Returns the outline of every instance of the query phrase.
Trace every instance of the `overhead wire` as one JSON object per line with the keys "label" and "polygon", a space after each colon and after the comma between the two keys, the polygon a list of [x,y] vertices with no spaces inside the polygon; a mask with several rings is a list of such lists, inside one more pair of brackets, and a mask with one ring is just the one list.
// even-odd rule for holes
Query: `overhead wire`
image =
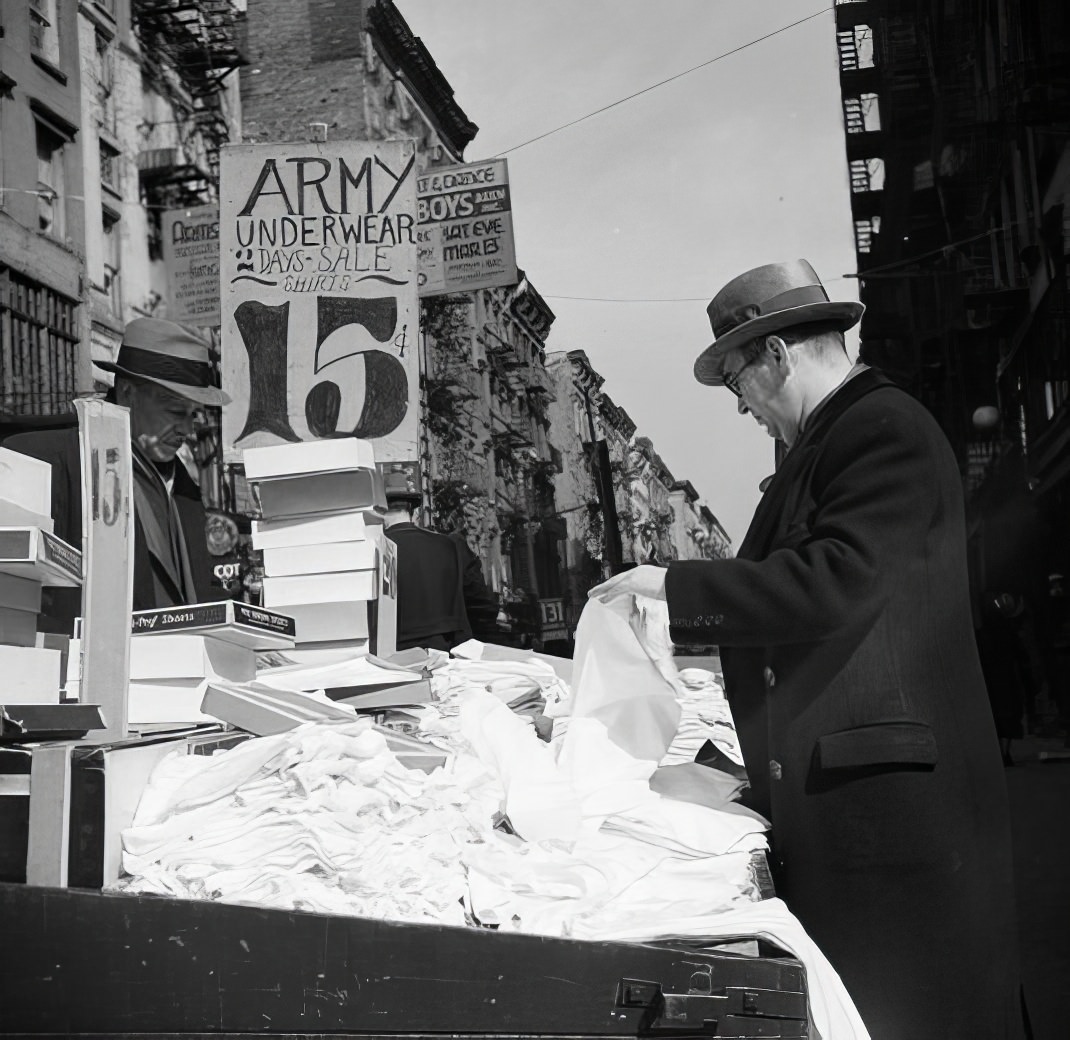
{"label": "overhead wire", "polygon": [[[540,296],[546,299],[575,301],[582,302],[627,303],[681,303],[708,302],[708,296],[698,297],[648,298],[616,298],[564,295],[540,292]],[[850,275],[822,279],[824,284],[851,279],[860,276]]]}
{"label": "overhead wire", "polygon": [[518,144],[497,152],[492,158],[498,158],[537,142],[594,117],[699,70],[706,67],[822,15],[834,10],[834,7],[827,6],[822,9],[761,36],[647,87]]}

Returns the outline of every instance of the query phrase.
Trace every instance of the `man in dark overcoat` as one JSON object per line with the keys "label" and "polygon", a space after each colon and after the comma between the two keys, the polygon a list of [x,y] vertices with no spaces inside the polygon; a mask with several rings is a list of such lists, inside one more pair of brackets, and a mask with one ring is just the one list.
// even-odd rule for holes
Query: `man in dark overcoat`
{"label": "man in dark overcoat", "polygon": [[[138,318],[128,324],[115,362],[101,362],[101,367],[115,373],[115,384],[108,398],[129,409],[133,460],[135,530],[133,604],[135,610],[188,604],[221,597],[211,586],[211,561],[205,538],[205,514],[199,488],[177,456],[193,433],[196,419],[205,406],[225,404],[226,394],[212,385],[213,375],[206,343],[178,324],[160,319]],[[52,511],[56,534],[76,548],[82,548],[82,507],[80,449],[76,427],[20,434],[7,439],[4,446],[49,462],[52,468]],[[43,605],[41,628],[70,633],[74,617],[80,613],[80,590],[53,589]]]}
{"label": "man in dark overcoat", "polygon": [[726,386],[738,396],[738,408],[788,447],[734,559],[636,568],[591,591],[602,598],[626,593],[666,598],[674,643],[717,644],[752,787],[749,801],[771,820],[771,860],[779,893],[836,968],[875,1040],[1020,1037],[1023,1032],[1007,799],[1000,753],[976,651],[968,592],[962,480],[953,453],[930,413],[874,369],[850,364],[842,333],[861,318],[861,304],[830,302],[810,264],[800,261],[756,268],[729,283],[707,308],[716,338],[694,365],[700,383]]}
{"label": "man in dark overcoat", "polygon": [[413,512],[419,501],[419,493],[411,496],[393,495],[387,492],[386,535],[397,545],[398,585],[397,649],[422,648],[446,651],[473,637],[476,624],[480,638],[488,631],[489,620],[497,614],[497,601],[486,585],[479,560],[463,540],[423,528],[413,522]]}

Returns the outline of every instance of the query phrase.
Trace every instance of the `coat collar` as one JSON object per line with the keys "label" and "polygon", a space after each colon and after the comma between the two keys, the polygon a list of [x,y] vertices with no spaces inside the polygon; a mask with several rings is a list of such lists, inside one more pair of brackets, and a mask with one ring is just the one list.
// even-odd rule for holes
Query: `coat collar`
{"label": "coat collar", "polygon": [[832,425],[857,402],[873,391],[882,387],[894,385],[886,376],[873,369],[869,369],[844,382],[821,406],[814,414],[794,446],[788,451],[759,503],[748,531],[736,555],[744,559],[757,559],[763,556],[779,524],[789,493],[794,487],[799,476],[812,458],[821,440]]}

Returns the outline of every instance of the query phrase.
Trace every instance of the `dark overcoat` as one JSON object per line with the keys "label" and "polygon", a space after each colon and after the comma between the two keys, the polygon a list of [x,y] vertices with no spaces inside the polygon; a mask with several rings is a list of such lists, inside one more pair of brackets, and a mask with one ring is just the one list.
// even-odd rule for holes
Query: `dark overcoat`
{"label": "dark overcoat", "polygon": [[752,783],[752,804],[772,820],[772,862],[778,890],[841,976],[875,1040],[1020,1037],[1017,943],[1007,797],[999,749],[976,651],[969,601],[961,478],[950,446],[928,411],[878,373],[867,369],[845,383],[815,414],[769,485],[735,560],[670,563],[665,585],[673,640],[720,645],[724,676]]}
{"label": "dark overcoat", "polygon": [[[78,549],[82,548],[82,509],[80,452],[77,427],[14,435],[4,442],[7,447],[50,463],[52,470],[52,513],[56,535]],[[223,595],[222,589],[212,587],[212,561],[205,538],[205,512],[197,486],[179,462],[176,467],[172,495],[180,518],[198,601],[217,600]],[[135,528],[133,606],[135,610],[181,604],[187,600],[176,581],[171,562],[157,557],[148,546],[143,527],[135,509]],[[80,590],[50,589],[42,610],[42,628],[70,633],[74,616],[80,613]]]}
{"label": "dark overcoat", "polygon": [[464,592],[465,561],[458,542],[446,535],[423,529],[412,523],[402,522],[388,528],[385,534],[397,545],[398,579],[397,650],[417,647],[447,650],[472,637],[472,631],[465,607]]}

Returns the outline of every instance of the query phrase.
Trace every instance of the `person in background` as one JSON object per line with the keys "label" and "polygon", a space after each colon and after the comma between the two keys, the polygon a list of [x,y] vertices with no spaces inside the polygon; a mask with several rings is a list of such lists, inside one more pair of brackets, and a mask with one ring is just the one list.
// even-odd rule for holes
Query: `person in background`
{"label": "person in background", "polygon": [[473,636],[473,615],[482,626],[493,602],[492,624],[498,608],[485,584],[478,558],[454,538],[422,528],[413,522],[413,513],[419,502],[418,493],[411,495],[387,494],[386,534],[397,546],[398,572],[398,593],[397,650],[415,647],[447,651]]}
{"label": "person in background", "polygon": [[976,631],[979,656],[1005,766],[1014,765],[1011,749],[1012,740],[1023,737],[1023,718],[1027,705],[1034,697],[1031,665],[1020,627],[1025,607],[1025,600],[1019,593],[986,592],[981,601],[982,624]]}
{"label": "person in background", "polygon": [[[133,604],[135,610],[188,604],[219,597],[211,582],[211,562],[205,539],[205,513],[198,486],[178,459],[179,452],[193,435],[198,416],[206,406],[222,406],[229,398],[214,385],[207,345],[175,322],[140,317],[127,324],[116,361],[98,363],[116,377],[107,399],[129,409],[132,446],[135,529]],[[4,446],[49,462],[52,467],[52,512],[57,535],[79,550],[82,542],[82,511],[80,449],[76,427],[15,435]],[[69,633],[80,608],[79,590],[55,589],[43,612],[43,626]]]}
{"label": "person in background", "polygon": [[[1018,1039],[1024,1035],[1007,795],[1001,757],[976,650],[969,593],[961,475],[953,451],[929,411],[877,371],[850,362],[842,334],[862,317],[860,303],[830,301],[813,268],[803,260],[758,267],[727,283],[707,308],[715,339],[696,360],[695,376],[702,384],[727,387],[736,397],[740,416],[750,416],[787,449],[734,559],[641,566],[591,590],[601,600],[627,594],[666,599],[673,643],[717,644],[751,784],[750,803],[771,820],[771,864],[778,892],[841,976],[874,1040]],[[654,787],[672,794],[667,769]]]}
{"label": "person in background", "polygon": [[448,535],[459,547],[463,570],[463,598],[473,638],[485,642],[495,642],[500,635],[497,623],[499,600],[486,584],[480,559],[470,547],[462,529],[458,528]]}

